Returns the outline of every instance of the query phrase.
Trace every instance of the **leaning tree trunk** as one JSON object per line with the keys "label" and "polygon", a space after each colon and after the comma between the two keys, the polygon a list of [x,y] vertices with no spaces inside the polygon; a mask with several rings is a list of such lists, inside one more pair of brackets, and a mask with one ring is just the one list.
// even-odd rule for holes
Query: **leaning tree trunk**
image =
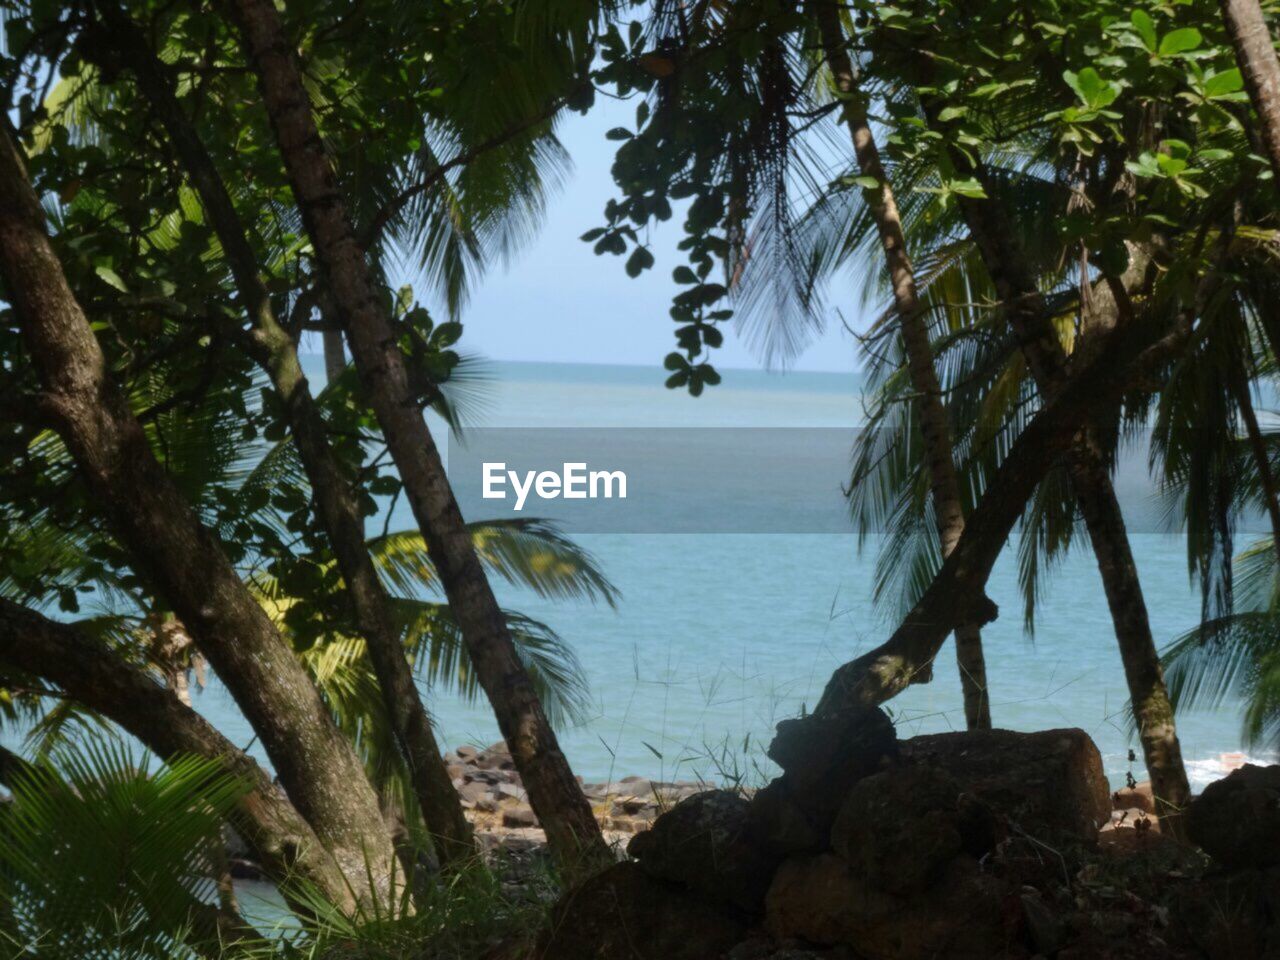
{"label": "leaning tree trunk", "polygon": [[[890,279],[919,420],[941,550],[944,560],[952,551],[966,525],[950,427],[935,367],[933,353],[896,201],[878,151],[845,42],[838,5],[824,1],[816,8],[826,62],[834,77],[859,168],[877,184],[863,193],[878,231]],[[992,726],[980,626],[964,623],[955,630],[955,645],[968,729],[987,729]]]}
{"label": "leaning tree trunk", "polygon": [[1280,185],[1280,63],[1258,0],[1219,0],[1219,4],[1251,102],[1259,118],[1262,141],[1270,161],[1276,185]]}
{"label": "leaning tree trunk", "polygon": [[[378,682],[390,725],[441,863],[464,862],[477,854],[472,832],[444,762],[391,612],[388,599],[367,548],[361,510],[354,491],[328,441],[326,424],[311,394],[292,338],[277,320],[243,224],[215,164],[179,104],[166,71],[136,26],[107,2],[105,17],[118,48],[124,50],[142,91],[155,110],[204,205],[220,241],[252,326],[248,351],[269,375],[279,396],[294,443],[314,493],[320,517],[334,553]],[[326,365],[331,362],[326,331]],[[339,374],[343,360],[338,342]]]}
{"label": "leaning tree trunk", "polygon": [[451,609],[458,622],[479,682],[487,695],[553,853],[567,870],[590,869],[611,859],[589,805],[575,779],[513,643],[505,618],[482,568],[445,473],[439,452],[410,389],[405,362],[386,306],[381,302],[373,273],[356,236],[318,132],[310,103],[279,14],[270,0],[235,0],[233,7],[298,206],[352,351],[355,365],[401,477],[406,496],[430,551]]}
{"label": "leaning tree trunk", "polygon": [[226,685],[263,744],[289,797],[335,858],[354,891],[361,897],[374,896],[392,874],[392,845],[373,790],[352,747],[336,727],[305,670],[240,579],[212,533],[206,529],[153,454],[143,430],[108,371],[104,354],[69,286],[46,233],[43,211],[29,183],[16,145],[7,133],[0,139],[0,269],[24,339],[43,386],[41,402],[84,477],[92,497],[137,569],[172,607]]}
{"label": "leaning tree trunk", "polygon": [[[1114,625],[1138,731],[1159,812],[1168,831],[1177,835],[1181,829],[1181,814],[1191,797],[1168,694],[1123,516],[1107,465],[1092,430],[1087,425],[1077,436],[1066,458],[1068,473],[1088,531]],[[1011,227],[996,199],[997,189],[983,169],[955,150],[952,158],[962,175],[974,175],[982,183],[988,199],[961,198],[962,211],[1031,372],[1046,402],[1061,393],[1069,381],[1066,354],[1053,330],[1048,307],[1020,250],[1012,241]]]}
{"label": "leaning tree trunk", "polygon": [[313,830],[268,775],[253,759],[224,737],[211,724],[153,678],[67,624],[58,623],[20,605],[0,598],[0,662],[52,683],[77,702],[117,724],[162,759],[185,753],[218,761],[226,771],[241,779],[250,790],[237,804],[232,822],[269,874],[280,883],[292,876],[313,884],[331,901],[349,908],[355,905],[345,876]]}
{"label": "leaning tree trunk", "polygon": [[927,680],[933,659],[950,631],[961,621],[982,624],[994,619],[997,611],[983,591],[992,568],[1031,495],[1056,460],[1070,450],[1077,435],[1093,417],[1117,403],[1131,384],[1154,376],[1184,349],[1191,332],[1189,325],[1153,341],[1149,331],[1127,326],[1106,335],[1089,363],[1077,368],[1060,393],[1048,400],[1014,442],[971,513],[956,546],[913,609],[887,642],[835,670],[814,711],[827,714],[852,706],[875,706],[892,698],[912,684]]}

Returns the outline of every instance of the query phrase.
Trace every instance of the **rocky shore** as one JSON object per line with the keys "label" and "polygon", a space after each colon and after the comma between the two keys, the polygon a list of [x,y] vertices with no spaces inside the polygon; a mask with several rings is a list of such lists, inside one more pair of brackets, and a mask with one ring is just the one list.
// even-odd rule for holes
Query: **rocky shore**
{"label": "rocky shore", "polygon": [[900,741],[883,711],[854,711],[782,722],[768,753],[784,774],[749,798],[726,791],[703,791],[675,806],[629,842],[627,859],[562,894],[545,929],[493,952],[486,960],[1130,960],[1274,960],[1280,956],[1280,767],[1245,766],[1205,789],[1186,815],[1190,843],[1175,841],[1151,810],[1151,792],[1141,784],[1112,794],[1096,747],[1085,731],[1069,729],[1025,733],[997,730],[922,736]]}
{"label": "rocky shore", "polygon": [[[468,819],[473,823],[481,850],[490,856],[502,851],[516,855],[541,851],[546,841],[527,798],[519,775],[504,741],[482,748],[466,744],[445,755],[445,762]],[[608,782],[579,782],[608,841],[621,852],[634,835],[648,829],[658,816],[690,797],[718,786],[704,781],[654,781],[635,775]]]}

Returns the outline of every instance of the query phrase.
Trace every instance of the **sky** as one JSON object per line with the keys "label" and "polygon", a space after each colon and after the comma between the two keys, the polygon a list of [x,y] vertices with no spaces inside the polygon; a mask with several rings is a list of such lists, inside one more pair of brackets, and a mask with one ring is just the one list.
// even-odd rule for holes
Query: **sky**
{"label": "sky", "polygon": [[[667,313],[675,289],[671,270],[686,260],[675,246],[683,236],[678,214],[651,233],[657,265],[635,280],[623,271],[624,257],[598,256],[578,237],[604,222],[603,207],[617,192],[609,172],[616,143],[605,139],[605,131],[616,126],[634,127],[634,104],[601,96],[587,117],[568,113],[558,132],[573,162],[573,170],[550,202],[543,230],[505,269],[496,265],[474,293],[463,317],[466,328],[462,348],[493,360],[592,363],[660,366],[664,356],[674,348],[673,323]],[[825,332],[791,366],[795,370],[848,372],[857,368],[856,343],[830,309]],[[762,362],[734,332],[726,329],[726,344],[712,359],[722,368],[761,368]],[[857,330],[866,326],[852,282],[841,281],[846,291],[832,290],[830,299],[838,305],[844,319]]]}

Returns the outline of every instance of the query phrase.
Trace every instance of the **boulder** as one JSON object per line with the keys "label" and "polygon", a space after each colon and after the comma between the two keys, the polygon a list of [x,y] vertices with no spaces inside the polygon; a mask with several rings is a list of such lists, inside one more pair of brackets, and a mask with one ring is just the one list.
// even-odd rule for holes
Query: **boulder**
{"label": "boulder", "polygon": [[1231,869],[1259,869],[1280,865],[1280,765],[1264,766],[1247,764],[1226,777],[1209,785],[1190,806],[1187,822],[1189,837],[1219,864]]}
{"label": "boulder", "polygon": [[1112,804],[1113,810],[1138,810],[1151,815],[1156,812],[1152,785],[1150,781],[1137,782],[1133,787],[1124,787],[1112,794]]}
{"label": "boulder", "polygon": [[879,708],[849,708],[831,713],[781,721],[767,754],[783,771],[787,794],[820,835],[825,835],[846,795],[856,782],[877,770],[898,754],[898,744],[891,719]]}
{"label": "boulder", "polygon": [[925,888],[957,857],[965,853],[979,859],[996,846],[996,817],[983,804],[963,794],[957,780],[939,769],[917,765],[904,765],[871,775],[854,786],[836,818],[831,835],[831,848],[871,886],[898,895]]}
{"label": "boulder", "polygon": [[820,852],[828,846],[828,831],[806,811],[806,805],[791,796],[791,784],[783,777],[775,780],[756,792],[750,803],[748,812],[749,828],[755,838],[778,857]]}
{"label": "boulder", "polygon": [[748,801],[729,791],[706,791],[683,801],[655,820],[650,829],[635,836],[629,843],[628,852],[648,875],[661,880],[683,884],[711,901],[754,914],[762,913],[765,897],[777,860],[754,842],[748,830]]}
{"label": "boulder", "polygon": [[504,827],[513,828],[531,828],[539,826],[538,818],[530,806],[523,804],[504,809],[502,813],[502,823]]}
{"label": "boulder", "polygon": [[726,960],[858,960],[853,952],[844,947],[834,947],[820,948],[797,941],[778,943],[766,937],[758,937],[745,941],[732,949],[726,956]]}
{"label": "boulder", "polygon": [[1244,870],[1231,873],[1218,873],[1204,877],[1200,883],[1185,886],[1180,892],[1173,913],[1174,921],[1200,949],[1207,960],[1273,960],[1280,955],[1280,867],[1263,870]]}
{"label": "boulder", "polygon": [[1024,832],[1043,840],[1077,839],[1093,843],[1100,828],[1110,820],[1111,799],[1099,752],[1090,737],[1080,729],[1060,729],[1028,733],[1000,730],[985,730],[920,736],[901,742],[903,757],[942,770],[953,777],[964,792],[976,798]]}
{"label": "boulder", "polygon": [[505,741],[500,741],[489,746],[471,761],[478,768],[484,770],[514,770],[514,763]]}
{"label": "boulder", "polygon": [[779,867],[767,897],[766,929],[777,938],[795,938],[819,945],[848,945],[864,960],[988,960],[1023,957],[1028,953],[1019,940],[1021,917],[1006,910],[1007,889],[965,860],[953,860],[929,891],[908,897],[895,896],[874,887],[834,854],[821,854],[814,857],[789,859]]}
{"label": "boulder", "polygon": [[534,956],[541,960],[711,960],[724,954],[745,935],[745,927],[732,916],[691,896],[687,890],[652,878],[637,863],[623,862],[604,870],[565,894],[553,909],[549,925]]}

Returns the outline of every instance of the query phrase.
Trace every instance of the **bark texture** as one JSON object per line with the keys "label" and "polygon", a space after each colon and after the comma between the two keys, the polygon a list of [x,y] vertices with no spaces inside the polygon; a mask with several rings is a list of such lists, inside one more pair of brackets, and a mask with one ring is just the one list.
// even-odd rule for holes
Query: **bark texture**
{"label": "bark texture", "polygon": [[306,227],[349,344],[360,379],[400,473],[408,501],[427,544],[479,680],[488,697],[554,855],[570,872],[608,862],[610,856],[588,803],[575,780],[512,641],[507,624],[483,570],[444,471],[440,455],[414,397],[392,323],[350,219],[315,123],[312,109],[279,14],[270,0],[234,0],[232,7]]}
{"label": "bark texture", "polygon": [[374,794],[354,750],[337,729],[303,667],[237,575],[214,536],[201,522],[152,452],[144,432],[106,368],[106,359],[68,284],[46,234],[43,212],[29,183],[16,145],[7,133],[0,140],[0,267],[31,359],[43,384],[42,406],[67,447],[113,534],[128,550],[136,569],[172,607],[229,690],[260,738],[290,799],[335,859],[354,890],[367,897],[390,876],[393,849]]}
{"label": "bark texture", "polygon": [[1251,102],[1258,116],[1262,139],[1275,178],[1273,183],[1280,184],[1280,63],[1258,0],[1219,0],[1219,4]]}
{"label": "bark texture", "polygon": [[971,514],[954,549],[922,597],[891,637],[883,644],[834,671],[814,712],[834,713],[851,706],[875,706],[892,698],[913,683],[928,682],[933,660],[949,632],[960,622],[987,623],[997,615],[995,606],[983,593],[988,576],[1025,504],[1054,462],[1070,449],[1079,431],[1100,411],[1117,403],[1130,384],[1152,377],[1184,348],[1191,334],[1186,326],[1156,339],[1136,328],[1121,328],[1106,336],[1093,361],[1076,369],[1061,393],[1046,403],[1017,438]]}
{"label": "bark texture", "polygon": [[[873,178],[878,185],[863,192],[876,225],[890,279],[919,420],[942,556],[949,557],[966,525],[949,421],[935,367],[932,348],[894,194],[879,153],[846,44],[838,5],[824,0],[815,6],[826,61],[842,98],[842,116],[850,135],[861,174]],[[986,729],[992,726],[980,626],[964,623],[956,628],[955,645],[968,729]]]}
{"label": "bark texture", "polygon": [[[451,781],[389,607],[388,599],[367,548],[362,515],[356,493],[331,448],[324,419],[311,394],[292,337],[278,321],[243,224],[219,172],[173,92],[173,82],[137,27],[116,11],[106,14],[113,38],[125,50],[140,87],[164,127],[216,231],[252,325],[248,351],[269,375],[280,397],[294,443],[315,496],[318,512],[341,571],[358,629],[366,644],[397,744],[442,864],[466,859],[476,855],[473,834]],[[339,374],[344,362],[338,341]],[[326,365],[331,362],[326,338]]]}
{"label": "bark texture", "polygon": [[252,789],[239,803],[234,825],[272,876],[281,880],[294,875],[315,885],[338,904],[352,905],[351,892],[340,869],[309,825],[261,767],[185,703],[145,673],[68,625],[58,623],[15,603],[0,598],[0,662],[59,686],[71,698],[116,723],[161,758],[188,754],[220,761],[227,771],[243,779]]}
{"label": "bark texture", "polygon": [[[1090,538],[1113,622],[1144,754],[1162,822],[1175,836],[1180,828],[1180,814],[1191,798],[1170,702],[1123,516],[1103,453],[1088,423],[1074,437],[1066,458],[1068,473]],[[962,174],[972,174],[982,183],[988,199],[960,198],[965,218],[1029,368],[1046,403],[1062,393],[1069,381],[1067,356],[1052,327],[1050,312],[1020,249],[1012,241],[1013,233],[999,203],[997,188],[981,167],[973,165],[965,155],[953,150],[953,161]]]}

